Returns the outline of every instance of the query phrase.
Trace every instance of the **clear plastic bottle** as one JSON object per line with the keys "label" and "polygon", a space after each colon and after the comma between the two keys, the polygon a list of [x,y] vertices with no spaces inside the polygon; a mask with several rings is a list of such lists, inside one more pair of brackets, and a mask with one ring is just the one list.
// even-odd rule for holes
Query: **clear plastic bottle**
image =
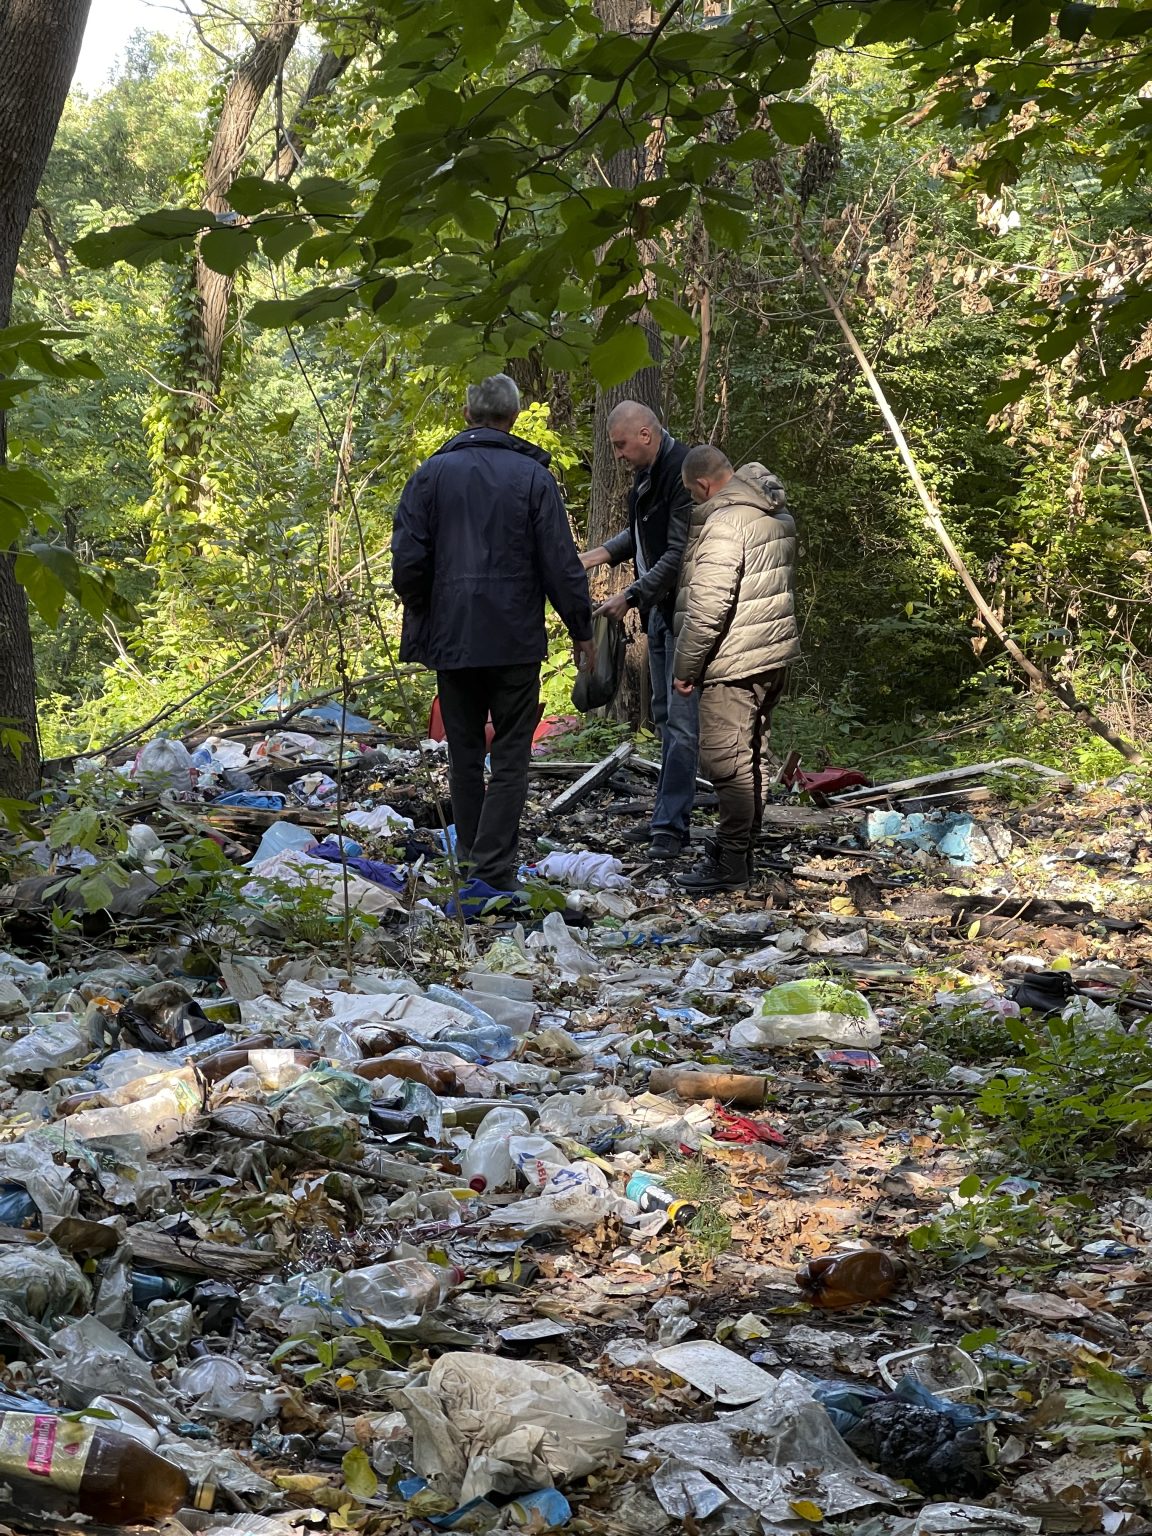
{"label": "clear plastic bottle", "polygon": [[34,1502],[38,1489],[48,1485],[66,1497],[75,1510],[101,1523],[118,1526],[163,1520],[188,1503],[192,1489],[185,1473],[131,1437],[96,1425],[49,1414],[5,1413],[0,1414],[0,1480],[10,1483],[17,1502],[22,1494]]}
{"label": "clear plastic bottle", "polygon": [[464,1278],[464,1272],[454,1267],[448,1268],[418,1259],[400,1259],[346,1272],[339,1281],[340,1296],[345,1307],[385,1326],[414,1328],[421,1319],[441,1306],[454,1286]]}
{"label": "clear plastic bottle", "polygon": [[508,1150],[514,1166],[533,1190],[541,1190],[551,1175],[559,1168],[569,1166],[570,1161],[564,1152],[546,1137],[538,1134],[512,1135],[508,1142]]}
{"label": "clear plastic bottle", "polygon": [[494,1107],[483,1119],[461,1161],[462,1176],[469,1187],[478,1193],[498,1190],[509,1186],[513,1180],[514,1166],[509,1147],[510,1137],[530,1131],[531,1123],[524,1111],[510,1105]]}
{"label": "clear plastic bottle", "polygon": [[517,1042],[516,1037],[507,1026],[491,1021],[487,1024],[476,1023],[468,1026],[452,1026],[438,1033],[434,1042],[438,1047],[453,1048],[457,1043],[474,1051],[483,1059],[491,1061],[505,1061],[513,1055]]}

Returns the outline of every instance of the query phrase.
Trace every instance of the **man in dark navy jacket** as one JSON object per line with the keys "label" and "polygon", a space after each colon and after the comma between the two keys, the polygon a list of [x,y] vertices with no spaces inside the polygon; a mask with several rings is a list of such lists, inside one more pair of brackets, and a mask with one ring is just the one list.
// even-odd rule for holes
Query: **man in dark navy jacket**
{"label": "man in dark navy jacket", "polygon": [[[547,652],[544,606],[547,596],[570,632],[578,668],[593,666],[591,610],[587,582],[546,452],[511,433],[521,405],[514,380],[500,373],[467,390],[466,429],[446,443],[411,476],[400,498],[392,537],[393,585],[404,606],[400,657],[434,669],[449,752],[451,792],[459,861],[475,877],[499,889],[515,889],[518,831],[527,793],[532,736],[538,719],[541,664]],[[484,784],[485,728],[492,715],[491,780]]]}
{"label": "man in dark navy jacket", "polygon": [[606,600],[600,610],[621,618],[630,606],[638,609],[647,633],[654,722],[662,742],[661,767],[651,825],[626,834],[627,841],[648,841],[650,858],[674,861],[687,843],[695,794],[698,752],[698,694],[686,698],[673,690],[674,639],[672,626],[678,582],[693,504],[680,473],[688,450],[665,430],[652,409],[629,399],[616,406],[607,419],[608,435],[616,458],[636,471],[628,503],[628,525],[623,531],[581,556],[585,569],[633,560],[637,578],[623,591]]}

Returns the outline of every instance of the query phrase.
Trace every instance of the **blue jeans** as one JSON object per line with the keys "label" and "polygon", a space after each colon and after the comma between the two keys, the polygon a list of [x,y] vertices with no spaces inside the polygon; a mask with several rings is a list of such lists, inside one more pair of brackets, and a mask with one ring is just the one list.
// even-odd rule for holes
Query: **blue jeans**
{"label": "blue jeans", "polygon": [[698,754],[699,689],[687,697],[675,692],[672,685],[675,645],[673,634],[660,612],[654,608],[648,616],[648,635],[653,719],[661,741],[661,768],[651,826],[654,832],[668,832],[686,841],[695,794]]}

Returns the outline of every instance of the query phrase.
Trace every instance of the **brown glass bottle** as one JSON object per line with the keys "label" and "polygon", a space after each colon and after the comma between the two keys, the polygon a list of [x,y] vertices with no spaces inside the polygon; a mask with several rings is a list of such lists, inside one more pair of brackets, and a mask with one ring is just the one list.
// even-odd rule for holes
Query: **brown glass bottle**
{"label": "brown glass bottle", "polygon": [[0,1481],[9,1483],[18,1502],[24,1495],[33,1504],[36,1488],[50,1487],[66,1497],[76,1511],[104,1524],[117,1525],[163,1520],[190,1501],[191,1486],[184,1472],[130,1437],[93,1424],[45,1414],[4,1413],[0,1415]]}
{"label": "brown glass bottle", "polygon": [[796,1282],[811,1305],[826,1310],[841,1310],[882,1300],[892,1294],[901,1278],[902,1268],[900,1261],[877,1249],[861,1249],[811,1260],[797,1271]]}

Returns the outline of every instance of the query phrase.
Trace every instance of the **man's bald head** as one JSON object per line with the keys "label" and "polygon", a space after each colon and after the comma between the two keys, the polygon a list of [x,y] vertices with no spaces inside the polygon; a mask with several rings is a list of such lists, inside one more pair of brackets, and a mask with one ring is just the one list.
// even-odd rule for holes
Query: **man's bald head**
{"label": "man's bald head", "polygon": [[621,401],[607,417],[607,431],[616,457],[635,469],[651,467],[658,455],[663,442],[663,428],[657,415],[647,406],[633,400]]}

